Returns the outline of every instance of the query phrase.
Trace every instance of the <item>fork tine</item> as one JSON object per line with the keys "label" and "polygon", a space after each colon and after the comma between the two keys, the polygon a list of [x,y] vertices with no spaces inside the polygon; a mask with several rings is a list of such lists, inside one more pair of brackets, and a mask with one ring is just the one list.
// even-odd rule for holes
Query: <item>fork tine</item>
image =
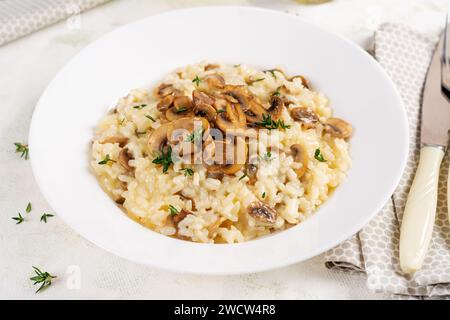
{"label": "fork tine", "polygon": [[442,57],[441,72],[441,86],[447,90],[448,91],[450,91],[450,70],[449,55],[450,57],[449,48],[450,44],[449,43],[449,31],[450,31],[448,27],[448,14],[446,14],[444,33]]}
{"label": "fork tine", "polygon": [[443,59],[444,63],[448,63],[448,26],[448,12],[446,15],[444,31],[444,36],[443,53]]}

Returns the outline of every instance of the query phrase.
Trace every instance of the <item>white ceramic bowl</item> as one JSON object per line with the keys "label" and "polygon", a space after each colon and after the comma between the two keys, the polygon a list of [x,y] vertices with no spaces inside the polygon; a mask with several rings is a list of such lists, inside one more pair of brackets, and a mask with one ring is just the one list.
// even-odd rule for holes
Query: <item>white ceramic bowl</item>
{"label": "white ceramic bowl", "polygon": [[[108,251],[137,262],[165,269],[183,272],[207,274],[231,274],[261,271],[296,263],[321,253],[354,234],[376,214],[388,199],[398,182],[406,161],[407,149],[407,122],[400,98],[392,82],[374,59],[354,44],[305,22],[292,15],[261,9],[238,7],[204,7],[170,12],[150,17],[115,30],[85,48],[63,68],[50,84],[40,99],[33,116],[29,140],[32,166],[37,181],[44,195],[58,216],[85,238]],[[243,63],[266,69],[279,65],[284,66],[289,74],[303,74],[311,81],[314,88],[328,95],[337,116],[348,120],[354,127],[354,135],[351,141],[352,167],[346,180],[314,216],[298,226],[271,236],[239,244],[225,245],[200,244],[173,239],[154,232],[130,220],[102,190],[89,169],[89,151],[95,125],[115,103],[119,97],[126,95],[130,89],[138,87],[151,87],[174,68],[205,60],[231,63]]]}

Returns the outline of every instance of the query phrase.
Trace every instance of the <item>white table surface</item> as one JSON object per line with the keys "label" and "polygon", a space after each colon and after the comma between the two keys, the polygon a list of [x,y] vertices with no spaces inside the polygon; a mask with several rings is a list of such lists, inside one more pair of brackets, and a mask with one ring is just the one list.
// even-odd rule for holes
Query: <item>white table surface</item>
{"label": "white table surface", "polygon": [[[322,257],[317,257],[305,262],[268,272],[238,276],[198,276],[172,273],[135,264],[104,251],[85,240],[70,229],[56,216],[46,224],[39,222],[39,217],[43,212],[54,213],[40,193],[33,178],[29,161],[22,160],[14,151],[13,142],[26,142],[31,116],[36,102],[50,80],[67,61],[85,46],[103,34],[121,25],[157,13],[177,8],[214,4],[234,4],[259,6],[297,13],[305,19],[350,38],[366,48],[370,47],[371,34],[381,22],[390,21],[413,24],[424,31],[440,27],[437,23],[442,12],[450,10],[450,0],[336,0],[332,3],[319,6],[301,6],[289,0],[240,0],[219,1],[197,0],[116,0],[108,4],[83,13],[78,21],[62,22],[4,46],[0,48],[0,186],[0,298],[91,299],[107,298],[184,299],[277,299],[380,299],[388,296],[366,290],[364,277],[329,271],[324,266]],[[39,294],[34,293],[35,289],[28,279],[32,274],[31,265],[36,265],[58,276],[51,288]],[[10,219],[19,211],[24,215],[27,202],[32,201],[33,211],[27,215],[24,223],[17,225]],[[69,149],[67,154],[61,154],[61,161],[70,155]]]}

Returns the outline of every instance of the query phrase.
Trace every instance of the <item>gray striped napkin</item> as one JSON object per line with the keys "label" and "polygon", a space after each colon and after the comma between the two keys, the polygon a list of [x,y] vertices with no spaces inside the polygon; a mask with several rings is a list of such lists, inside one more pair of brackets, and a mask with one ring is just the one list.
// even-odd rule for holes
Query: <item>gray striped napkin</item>
{"label": "gray striped napkin", "polygon": [[2,0],[0,3],[0,45],[4,44],[62,20],[79,14],[83,11],[108,1],[110,0]]}
{"label": "gray striped napkin", "polygon": [[402,96],[409,120],[410,130],[410,153],[406,169],[395,192],[379,214],[357,234],[328,252],[325,257],[327,268],[351,271],[364,272],[367,276],[367,287],[374,291],[392,294],[396,298],[450,298],[450,227],[447,212],[447,182],[449,163],[449,153],[448,151],[441,166],[436,222],[429,251],[422,269],[412,277],[405,277],[400,270],[398,257],[399,227],[410,185],[413,179],[419,156],[420,110],[423,85],[428,67],[438,39],[437,35],[428,36],[420,34],[407,27],[393,24],[385,24],[375,33],[375,57],[393,80]]}

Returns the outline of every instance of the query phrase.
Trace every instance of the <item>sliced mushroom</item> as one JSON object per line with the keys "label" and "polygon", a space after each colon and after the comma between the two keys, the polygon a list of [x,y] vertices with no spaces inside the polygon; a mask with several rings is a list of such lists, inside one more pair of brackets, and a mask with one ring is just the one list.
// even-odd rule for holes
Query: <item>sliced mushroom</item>
{"label": "sliced mushroom", "polygon": [[239,104],[235,104],[227,103],[226,105],[225,112],[221,112],[217,115],[216,120],[216,124],[219,129],[226,133],[229,130],[241,129],[245,128],[246,124],[246,117]]}
{"label": "sliced mushroom", "polygon": [[122,167],[128,171],[133,171],[134,168],[132,167],[128,164],[130,159],[132,159],[128,149],[127,148],[123,148],[119,153],[118,158],[118,162]]}
{"label": "sliced mushroom", "polygon": [[165,115],[166,117],[169,121],[173,121],[184,117],[192,115],[192,111],[193,105],[192,101],[189,97],[185,96],[181,96],[179,97],[175,97],[173,103],[173,107],[172,107],[166,111]]}
{"label": "sliced mushroom", "polygon": [[171,124],[169,123],[165,123],[156,129],[150,134],[148,142],[148,146],[149,148],[150,154],[152,154],[156,152],[161,152],[163,148],[167,143],[167,135],[168,131],[171,126]]}
{"label": "sliced mushroom", "polygon": [[266,111],[260,103],[256,100],[254,96],[252,96],[244,86],[232,85],[227,85],[224,89],[224,93],[232,97],[237,100],[240,104],[248,122],[252,123],[261,121]]}
{"label": "sliced mushroom", "polygon": [[175,92],[175,89],[173,85],[171,84],[166,84],[162,83],[155,91],[155,95],[161,97],[161,98],[171,94]]}
{"label": "sliced mushroom", "polygon": [[123,205],[125,201],[125,198],[121,196],[120,196],[115,200],[115,204],[116,203],[120,205]]}
{"label": "sliced mushroom", "polygon": [[267,108],[267,112],[271,115],[271,119],[273,120],[277,120],[281,117],[284,105],[284,103],[282,99],[280,97],[276,96],[272,96],[271,100],[270,101],[270,106],[268,110]]}
{"label": "sliced mushroom", "polygon": [[250,204],[247,208],[247,213],[258,221],[267,224],[274,224],[276,221],[278,215],[277,211],[273,208],[259,201],[255,201]]}
{"label": "sliced mushroom", "polygon": [[215,101],[214,98],[207,94],[198,90],[194,90],[192,94],[192,97],[194,105],[195,106],[206,104],[207,105],[213,105]]}
{"label": "sliced mushroom", "polygon": [[185,209],[181,209],[176,215],[172,215],[170,216],[173,223],[176,227],[178,226],[179,222],[180,222],[188,215],[193,214],[192,212]]}
{"label": "sliced mushroom", "polygon": [[253,185],[256,183],[257,179],[257,175],[258,167],[254,164],[249,163],[244,167],[246,167],[245,171],[247,176],[249,179],[248,184]]}
{"label": "sliced mushroom", "polygon": [[213,106],[215,101],[216,100],[205,93],[197,90],[193,90],[193,100],[194,106],[193,111],[194,115],[199,116],[206,117],[210,122],[214,122],[217,114],[216,110]]}
{"label": "sliced mushroom", "polygon": [[214,88],[218,88],[220,89],[224,88],[225,84],[225,81],[223,77],[218,74],[212,74],[205,76],[203,79],[203,81],[207,83],[210,87]]}
{"label": "sliced mushroom", "polygon": [[305,173],[307,169],[307,166],[309,159],[308,155],[305,148],[300,144],[294,144],[290,146],[290,147],[294,161],[302,164],[301,168],[295,169],[296,175],[297,173],[298,178],[301,178]]}
{"label": "sliced mushroom", "polygon": [[112,136],[105,138],[101,143],[103,144],[108,143],[118,143],[120,147],[124,147],[128,142],[130,140],[126,137],[120,136]]}
{"label": "sliced mushroom", "polygon": [[346,139],[350,137],[352,133],[353,130],[351,125],[347,122],[341,119],[337,118],[330,118],[325,122],[324,127],[324,129],[326,133],[328,133],[332,136],[338,138]]}
{"label": "sliced mushroom", "polygon": [[161,112],[163,112],[169,109],[173,104],[175,98],[173,94],[169,94],[161,99],[157,105],[157,109]]}
{"label": "sliced mushroom", "polygon": [[196,126],[197,122],[201,123],[202,135],[210,128],[209,123],[206,118],[198,117],[184,117],[171,122],[168,130],[167,131],[167,138],[171,143],[175,143],[186,140],[186,135],[192,134],[197,128]]}
{"label": "sliced mushroom", "polygon": [[[181,156],[192,163],[197,163],[197,159],[201,156],[202,147],[206,146],[205,138],[210,127],[207,119],[200,117],[184,117],[171,122],[170,127],[167,132],[167,138],[173,147],[172,151],[176,154]],[[199,135],[199,140],[194,136],[194,139],[190,139],[190,135]],[[200,122],[202,126],[198,126],[197,122]]]}
{"label": "sliced mushroom", "polygon": [[214,123],[217,115],[217,112],[213,106],[206,104],[198,104],[200,105],[196,105],[193,110],[193,114],[196,116],[204,117],[209,121]]}
{"label": "sliced mushroom", "polygon": [[297,78],[301,79],[302,84],[305,88],[310,89],[310,84],[308,80],[304,77],[300,75],[295,75],[297,76],[294,76],[288,79],[290,81],[292,81]]}
{"label": "sliced mushroom", "polygon": [[218,64],[207,64],[206,66],[205,64],[204,70],[207,71],[214,69],[216,69],[220,67]]}
{"label": "sliced mushroom", "polygon": [[299,107],[291,109],[290,114],[293,119],[301,122],[303,126],[307,129],[315,128],[319,123],[319,119],[317,115],[312,111],[305,107]]}
{"label": "sliced mushroom", "polygon": [[[245,164],[247,157],[247,151],[248,153],[247,145],[244,138],[240,137],[236,137],[236,142],[233,146],[232,152],[229,152],[227,146],[230,146],[230,143],[221,141],[215,141],[216,144],[221,144],[222,142],[222,147],[217,148],[222,150],[216,154],[216,164],[209,165],[205,164],[207,171],[215,173],[219,172],[230,175],[235,173],[242,169]],[[244,148],[242,151],[238,149],[242,147]],[[239,159],[239,156],[243,156],[243,159]],[[243,151],[243,155],[239,153]],[[221,156],[221,159],[217,159],[217,158]]]}

